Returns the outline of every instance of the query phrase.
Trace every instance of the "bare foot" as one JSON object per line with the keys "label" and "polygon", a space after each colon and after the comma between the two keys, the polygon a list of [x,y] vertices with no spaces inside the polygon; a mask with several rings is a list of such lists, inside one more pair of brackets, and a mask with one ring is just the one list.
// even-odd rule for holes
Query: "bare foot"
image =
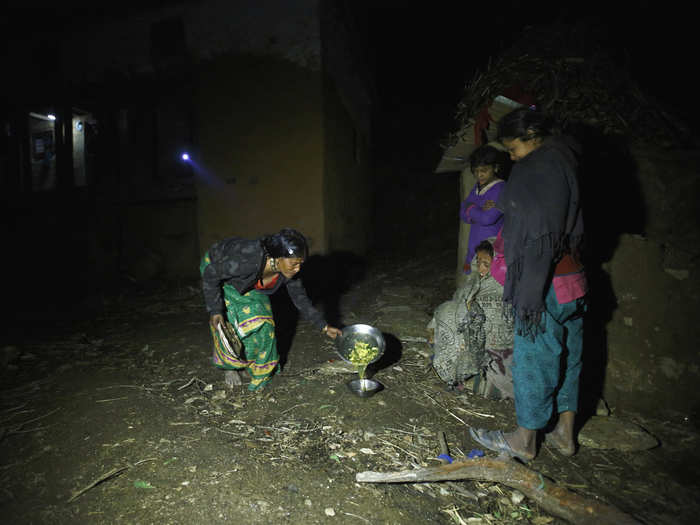
{"label": "bare foot", "polygon": [[234,386],[238,386],[242,385],[242,380],[240,376],[239,371],[235,370],[226,370],[224,373],[224,377],[225,383],[228,388],[233,388]]}
{"label": "bare foot", "polygon": [[526,460],[534,459],[536,455],[536,432],[519,427],[515,431],[503,434],[504,438],[513,451]]}
{"label": "bare foot", "polygon": [[576,447],[573,438],[567,437],[555,429],[551,432],[545,435],[545,444],[559,451],[563,455],[569,457],[574,455],[576,451]]}
{"label": "bare foot", "polygon": [[556,449],[563,455],[568,457],[574,455],[576,451],[574,436],[574,431],[575,411],[565,411],[560,413],[557,424],[553,431],[545,435],[545,443],[550,446]]}

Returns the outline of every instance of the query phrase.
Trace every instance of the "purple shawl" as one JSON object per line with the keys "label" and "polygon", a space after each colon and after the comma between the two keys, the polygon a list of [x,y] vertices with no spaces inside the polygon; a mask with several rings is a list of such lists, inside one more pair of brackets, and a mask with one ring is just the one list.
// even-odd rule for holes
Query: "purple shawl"
{"label": "purple shawl", "polygon": [[475,253],[476,246],[484,240],[497,235],[503,223],[503,212],[496,207],[483,211],[483,205],[489,200],[497,201],[505,185],[504,180],[496,179],[490,183],[481,191],[476,183],[466,200],[462,202],[460,209],[460,217],[462,221],[471,225],[468,244],[468,248],[464,264],[464,273],[468,274],[472,271],[470,266]]}

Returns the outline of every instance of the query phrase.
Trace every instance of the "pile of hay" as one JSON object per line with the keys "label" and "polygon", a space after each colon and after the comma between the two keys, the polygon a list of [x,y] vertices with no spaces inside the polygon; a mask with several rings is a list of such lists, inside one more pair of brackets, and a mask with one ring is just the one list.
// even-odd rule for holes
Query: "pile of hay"
{"label": "pile of hay", "polygon": [[573,124],[593,126],[606,135],[622,135],[632,142],[652,142],[662,147],[680,147],[689,145],[693,139],[688,126],[642,90],[632,77],[628,69],[596,43],[604,40],[589,27],[558,25],[526,28],[515,43],[499,56],[490,60],[485,69],[475,75],[465,87],[464,95],[457,108],[456,117],[458,129],[449,136],[444,147],[453,146],[476,120],[483,109],[489,107],[496,96],[505,95],[514,88],[531,96],[538,108],[556,117],[564,127]]}

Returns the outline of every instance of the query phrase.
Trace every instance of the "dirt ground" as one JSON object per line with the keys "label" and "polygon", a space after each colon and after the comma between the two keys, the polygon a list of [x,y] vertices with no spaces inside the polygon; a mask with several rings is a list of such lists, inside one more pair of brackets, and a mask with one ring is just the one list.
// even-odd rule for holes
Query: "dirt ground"
{"label": "dirt ground", "polygon": [[[336,309],[345,325],[362,321],[384,331],[388,350],[373,375],[385,388],[372,398],[358,398],[345,387],[353,375],[340,371],[332,342],[287,312],[283,297],[275,303],[285,366],[263,393],[224,389],[223,373],[209,365],[210,340],[197,281],[167,288],[125,292],[78,316],[65,312],[51,320],[38,315],[17,322],[1,340],[3,352],[0,416],[0,503],[5,523],[306,523],[381,524],[446,523],[564,523],[502,484],[474,481],[382,485],[356,483],[355,474],[365,471],[385,472],[439,465],[437,432],[445,431],[451,455],[458,460],[477,447],[468,436],[467,425],[509,429],[515,422],[510,401],[490,401],[468,392],[457,394],[447,391],[429,366],[430,349],[421,339],[434,308],[453,294],[455,250],[428,249],[415,256],[375,256],[339,296]],[[530,467],[574,492],[615,506],[648,524],[697,523],[699,479],[698,432],[676,414],[660,421],[613,407],[613,417],[639,424],[660,441],[659,447],[639,452],[581,447],[576,456],[568,459],[543,446]]]}

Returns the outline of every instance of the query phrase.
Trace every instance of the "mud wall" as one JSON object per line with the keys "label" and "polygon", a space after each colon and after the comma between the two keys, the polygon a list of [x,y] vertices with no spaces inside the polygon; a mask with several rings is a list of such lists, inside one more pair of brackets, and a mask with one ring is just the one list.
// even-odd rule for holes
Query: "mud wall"
{"label": "mud wall", "polygon": [[[202,252],[214,241],[229,235],[253,236],[275,231],[284,225],[298,228],[309,236],[313,251],[326,251],[331,244],[336,248],[362,252],[366,250],[370,215],[368,191],[370,106],[365,67],[361,62],[363,39],[358,23],[343,2],[265,0],[244,6],[220,0],[208,0],[195,5],[181,4],[143,11],[112,23],[84,27],[63,39],[64,73],[74,83],[101,81],[115,74],[133,82],[154,81],[166,90],[154,89],[152,104],[159,106],[157,120],[140,122],[133,134],[156,133],[159,140],[121,140],[119,153],[127,167],[131,152],[142,147],[159,149],[152,165],[134,165],[121,172],[135,189],[124,200],[133,205],[126,213],[125,224],[132,224],[132,215],[140,217],[143,230],[136,232],[124,255],[133,273],[148,273],[148,261],[137,271],[132,268],[154,258],[150,248],[137,248],[147,231],[161,224],[162,207],[156,206],[152,220],[146,219],[147,209],[139,204],[155,197],[140,187],[153,171],[173,173],[182,168],[175,160],[175,151],[193,146],[193,173],[196,182],[198,251]],[[151,244],[162,245],[158,238],[175,233],[152,232]],[[351,201],[364,208],[345,209],[350,194],[361,193]],[[169,265],[174,253],[154,254]],[[165,122],[166,115],[181,115],[175,122]],[[141,102],[143,114],[148,115],[147,103]],[[191,86],[194,95],[189,101],[186,91]],[[176,274],[175,268],[167,267],[165,274]]]}
{"label": "mud wall", "polygon": [[320,73],[271,57],[240,56],[230,55],[221,57],[201,67],[195,99],[197,154],[194,164],[198,193],[198,225],[201,251],[216,241],[232,235],[251,236],[274,232],[285,226],[295,227],[306,234],[310,241],[312,250],[324,250],[326,246],[322,192],[323,168],[323,123]]}
{"label": "mud wall", "polygon": [[370,178],[370,166],[368,136],[353,120],[341,100],[332,80],[327,77],[324,86],[324,189],[323,193],[325,225],[328,251],[349,251],[359,254],[365,254],[371,238],[372,212],[372,186]]}
{"label": "mud wall", "polygon": [[[697,196],[700,192],[700,152],[665,152],[638,148],[633,153],[641,195],[646,207],[646,226],[643,234],[622,234],[611,258],[601,269],[608,274],[612,301],[609,321],[606,326],[607,352],[604,393],[609,404],[660,413],[666,417],[698,415],[700,407],[700,396],[696,388],[700,377],[698,340],[700,336],[700,324],[697,320],[700,303],[700,281],[697,267],[700,249]],[[625,194],[620,192],[615,200],[622,209],[630,207]]]}
{"label": "mud wall", "polygon": [[372,80],[368,75],[367,53],[368,45],[367,22],[342,2],[320,2],[320,10],[323,75],[324,187],[323,191],[328,251],[347,251],[362,255],[367,251],[372,238],[372,209],[374,185],[371,176],[371,153],[370,144],[372,140],[371,109],[372,94],[375,88]]}

